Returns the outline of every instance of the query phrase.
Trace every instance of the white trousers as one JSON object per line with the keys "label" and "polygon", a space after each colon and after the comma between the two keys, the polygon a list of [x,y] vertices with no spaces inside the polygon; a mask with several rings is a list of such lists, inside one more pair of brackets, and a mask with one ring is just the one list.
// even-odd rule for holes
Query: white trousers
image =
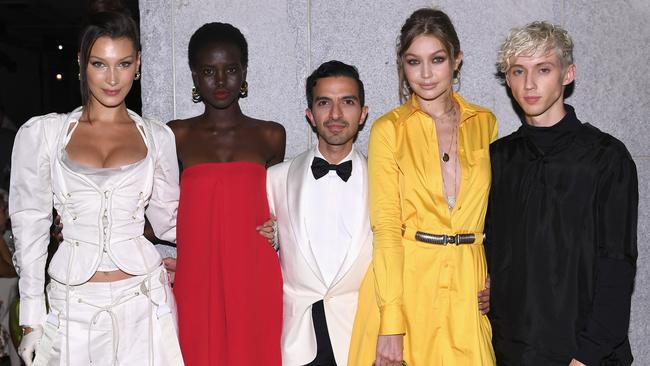
{"label": "white trousers", "polygon": [[36,364],[70,366],[84,365],[101,366],[124,366],[128,365],[157,366],[174,366],[183,364],[178,345],[176,318],[176,307],[165,269],[161,266],[149,274],[113,282],[90,282],[77,286],[70,286],[54,281],[48,285],[48,295],[50,310],[45,328],[45,334],[37,353]]}

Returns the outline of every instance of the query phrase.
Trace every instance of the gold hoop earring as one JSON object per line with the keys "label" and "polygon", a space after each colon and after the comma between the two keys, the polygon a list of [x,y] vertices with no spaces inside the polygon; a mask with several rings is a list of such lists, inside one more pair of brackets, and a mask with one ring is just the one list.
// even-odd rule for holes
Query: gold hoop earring
{"label": "gold hoop earring", "polygon": [[195,86],[194,87],[193,85],[191,95],[192,93],[192,101],[195,103],[199,103],[202,101],[202,97],[201,96],[198,92]]}
{"label": "gold hoop earring", "polygon": [[135,75],[134,78],[134,80],[139,80],[141,78],[141,74],[139,70],[138,70]]}
{"label": "gold hoop earring", "polygon": [[248,95],[248,84],[245,80],[240,89],[240,93],[239,94],[241,98],[246,98]]}

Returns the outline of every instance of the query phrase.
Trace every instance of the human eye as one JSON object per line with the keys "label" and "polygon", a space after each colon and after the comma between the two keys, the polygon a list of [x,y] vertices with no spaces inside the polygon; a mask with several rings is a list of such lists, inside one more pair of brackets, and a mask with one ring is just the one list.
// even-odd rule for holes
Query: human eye
{"label": "human eye", "polygon": [[231,74],[236,73],[237,71],[237,67],[233,66],[229,67],[228,67],[226,71]]}
{"label": "human eye", "polygon": [[329,105],[329,101],[327,100],[321,100],[317,101],[316,105],[320,107],[326,106]]}
{"label": "human eye", "polygon": [[105,64],[103,62],[97,61],[93,61],[90,63],[93,67],[97,68],[101,68],[105,67]]}
{"label": "human eye", "polygon": [[519,76],[523,74],[523,69],[515,67],[510,69],[510,75],[515,76]]}
{"label": "human eye", "polygon": [[201,71],[202,74],[206,76],[210,76],[214,75],[214,69],[210,68],[203,68]]}
{"label": "human eye", "polygon": [[419,60],[418,60],[414,58],[410,58],[406,60],[406,62],[409,66],[410,65],[414,66],[419,64],[420,63]]}
{"label": "human eye", "polygon": [[443,56],[438,56],[434,57],[433,60],[432,60],[434,64],[444,63],[446,60],[447,59]]}
{"label": "human eye", "polygon": [[543,74],[547,74],[551,72],[551,68],[547,67],[543,67],[538,71]]}
{"label": "human eye", "polygon": [[357,104],[355,100],[350,98],[351,99],[344,99],[343,102],[344,105],[348,105],[349,106]]}
{"label": "human eye", "polygon": [[125,69],[129,68],[132,64],[132,62],[130,61],[124,61],[119,64],[119,66],[124,69]]}

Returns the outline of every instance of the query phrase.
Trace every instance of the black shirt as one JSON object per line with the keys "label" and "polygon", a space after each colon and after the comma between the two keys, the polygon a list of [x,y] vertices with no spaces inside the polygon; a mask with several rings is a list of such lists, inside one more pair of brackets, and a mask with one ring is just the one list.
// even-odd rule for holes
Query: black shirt
{"label": "black shirt", "polygon": [[628,151],[620,141],[590,125],[580,123],[572,107],[565,105],[567,114],[560,122],[550,128],[535,128],[524,123],[519,130],[491,144],[492,185],[486,222],[486,250],[492,282],[490,316],[493,327],[493,342],[498,365],[568,365],[572,357],[588,365],[630,365],[632,358],[627,332],[629,325],[631,296],[636,266],[637,250],[638,185],[635,165]]}

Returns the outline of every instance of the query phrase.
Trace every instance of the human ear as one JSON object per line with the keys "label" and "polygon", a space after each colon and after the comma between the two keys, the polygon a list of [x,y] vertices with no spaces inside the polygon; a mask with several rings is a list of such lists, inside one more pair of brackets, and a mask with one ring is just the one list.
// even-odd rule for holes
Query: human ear
{"label": "human ear", "polygon": [[363,125],[365,123],[367,116],[368,112],[368,108],[369,107],[365,106],[362,108],[362,112],[360,118],[359,125]]}
{"label": "human ear", "polygon": [[310,108],[306,108],[305,111],[306,116],[310,123],[313,127],[317,127],[316,126],[313,114]]}
{"label": "human ear", "polygon": [[562,85],[563,84],[565,86],[570,84],[575,80],[576,72],[576,68],[575,64],[571,64],[566,67],[564,74]]}
{"label": "human ear", "polygon": [[456,57],[454,61],[454,70],[457,72],[463,60],[464,55],[462,51],[460,51]]}

